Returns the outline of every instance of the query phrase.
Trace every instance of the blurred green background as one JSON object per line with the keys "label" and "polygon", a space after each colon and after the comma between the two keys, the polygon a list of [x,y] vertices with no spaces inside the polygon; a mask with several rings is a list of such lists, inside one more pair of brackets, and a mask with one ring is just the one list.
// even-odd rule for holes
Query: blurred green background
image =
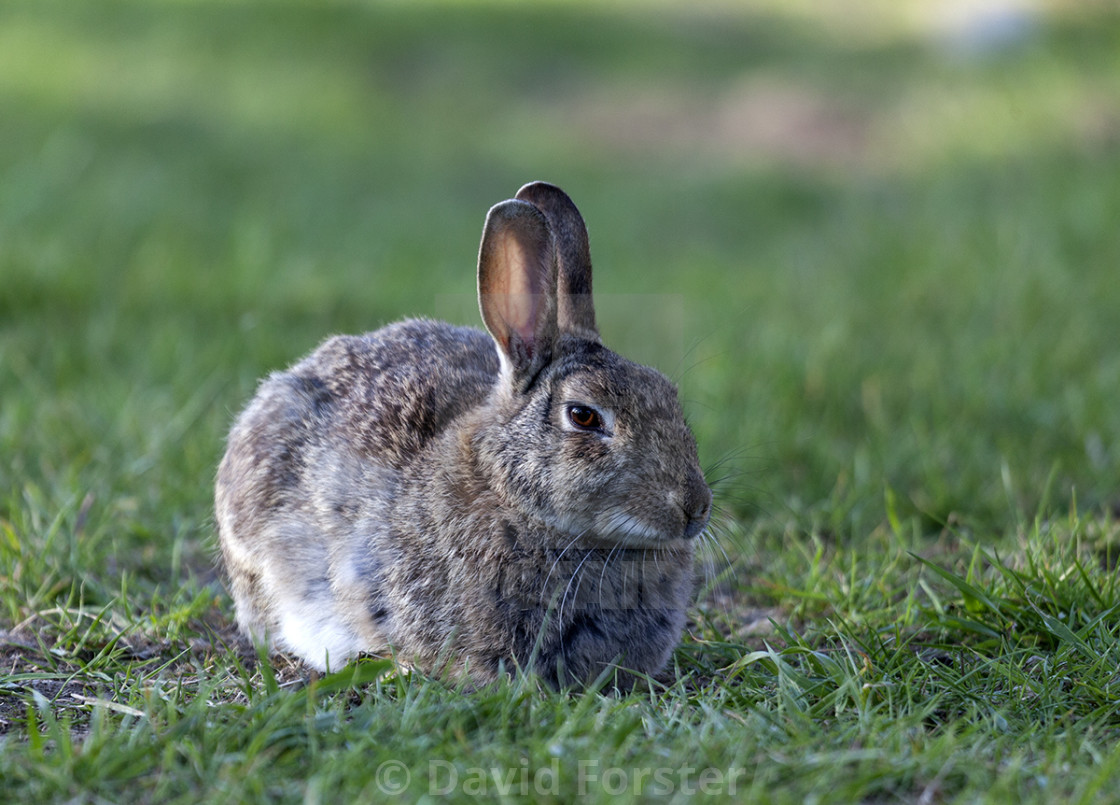
{"label": "blurred green background", "polygon": [[329,333],[369,330],[404,315],[444,315],[477,324],[472,298],[477,243],[486,209],[532,179],[555,181],[571,194],[589,222],[604,338],[620,351],[657,365],[678,382],[724,512],[753,530],[810,529],[857,541],[885,521],[885,502],[927,534],[947,523],[980,536],[1041,513],[1116,507],[1120,493],[1120,19],[1111,4],[999,2],[452,2],[61,2],[8,0],[0,6],[0,521],[75,520],[83,498],[111,559],[157,581],[180,564],[209,567],[211,483],[227,426],[262,374],[293,362]]}

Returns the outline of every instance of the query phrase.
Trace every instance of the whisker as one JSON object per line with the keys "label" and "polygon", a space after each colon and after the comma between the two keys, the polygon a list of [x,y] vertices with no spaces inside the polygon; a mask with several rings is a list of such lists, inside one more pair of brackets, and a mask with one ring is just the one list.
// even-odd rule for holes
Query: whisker
{"label": "whisker", "polygon": [[[548,595],[548,585],[553,573],[559,565],[567,551],[587,533],[589,529],[585,529],[576,535],[562,548],[560,552],[553,561],[542,585],[542,595]],[[550,600],[547,604],[551,607],[554,602]]]}
{"label": "whisker", "polygon": [[582,582],[581,569],[591,555],[597,551],[593,547],[586,550],[583,558],[578,564],[569,580],[562,598],[558,612],[558,624],[564,624],[564,610],[572,584],[578,576],[580,580],[576,587],[574,594],[578,596],[579,587]]}
{"label": "whisker", "polygon": [[611,559],[618,550],[622,547],[620,543],[616,543],[609,552],[601,570],[599,578],[599,608],[603,609],[603,589],[604,579],[607,570],[610,564]]}

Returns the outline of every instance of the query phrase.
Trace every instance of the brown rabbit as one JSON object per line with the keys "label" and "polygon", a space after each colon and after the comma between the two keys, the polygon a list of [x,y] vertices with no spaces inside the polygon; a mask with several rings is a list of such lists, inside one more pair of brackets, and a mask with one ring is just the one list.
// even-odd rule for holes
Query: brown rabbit
{"label": "brown rabbit", "polygon": [[647,675],[661,670],[680,636],[693,584],[693,543],[708,522],[711,497],[673,386],[662,374],[622,358],[600,344],[592,303],[590,254],[584,221],[567,195],[552,185],[533,182],[489,211],[477,263],[481,314],[488,332],[425,320],[406,320],[365,335],[333,337],[294,367],[268,377],[232,429],[217,478],[216,507],[221,546],[242,631],[319,669],[341,666],[360,652],[391,652],[428,673],[449,673],[483,683],[517,667],[535,672],[556,686],[591,681],[611,666]]}

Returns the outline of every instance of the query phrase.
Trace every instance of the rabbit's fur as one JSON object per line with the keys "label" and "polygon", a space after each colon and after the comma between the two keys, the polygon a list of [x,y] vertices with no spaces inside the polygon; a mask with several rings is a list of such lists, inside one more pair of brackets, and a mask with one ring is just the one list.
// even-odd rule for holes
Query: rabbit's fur
{"label": "rabbit's fur", "polygon": [[553,185],[534,182],[490,211],[484,229],[478,268],[480,307],[488,332],[424,320],[407,320],[366,335],[333,337],[287,371],[270,375],[233,426],[217,477],[216,506],[221,548],[242,631],[319,669],[340,666],[359,653],[393,651],[405,664],[484,682],[520,666],[557,685],[590,681],[612,665],[646,674],[661,670],[681,633],[693,582],[693,541],[708,521],[711,499],[673,385],[659,373],[618,356],[600,344],[591,300],[591,265],[584,222],[568,197]]}

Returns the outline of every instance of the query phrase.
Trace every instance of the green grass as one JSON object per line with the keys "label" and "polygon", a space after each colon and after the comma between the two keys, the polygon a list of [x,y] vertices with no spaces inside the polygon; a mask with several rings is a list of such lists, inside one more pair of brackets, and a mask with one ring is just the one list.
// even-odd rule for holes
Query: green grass
{"label": "green grass", "polygon": [[[1109,801],[1120,773],[1120,273],[1120,17],[1106,8],[1055,7],[1020,39],[983,51],[948,44],[924,4],[785,4],[547,3],[51,2],[12,0],[0,8],[0,788],[12,802],[376,801],[402,784],[401,801],[488,796],[546,801],[682,800],[691,787],[726,801]],[[530,678],[471,693],[370,660],[316,681],[283,660],[262,663],[234,641],[230,603],[216,570],[210,491],[226,428],[262,374],[294,361],[329,333],[366,331],[404,315],[437,314],[473,324],[473,262],[485,209],[537,177],[562,184],[579,204],[591,229],[601,321],[608,344],[666,370],[679,383],[722,514],[688,633],[665,676],[633,695],[545,691]]]}

